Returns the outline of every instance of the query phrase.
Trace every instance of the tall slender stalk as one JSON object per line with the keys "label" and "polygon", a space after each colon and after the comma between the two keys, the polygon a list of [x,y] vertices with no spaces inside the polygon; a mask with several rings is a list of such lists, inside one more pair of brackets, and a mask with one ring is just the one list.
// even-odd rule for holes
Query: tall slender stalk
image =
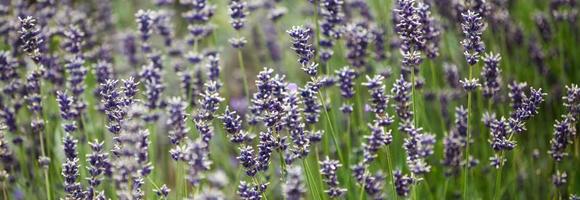
{"label": "tall slender stalk", "polygon": [[[500,191],[499,193],[501,183],[502,169],[503,167],[500,166],[496,173],[496,177],[495,184],[494,195],[493,199],[496,200],[499,198]],[[501,155],[500,158],[501,159],[502,159]]]}
{"label": "tall slender stalk", "polygon": [[[467,131],[466,142],[465,161],[466,163],[464,167],[464,181],[463,188],[464,186],[463,193],[463,198],[465,199],[467,198],[468,184],[468,175],[469,177],[468,169],[469,157],[469,153],[470,133],[471,135],[470,127],[470,123],[472,112],[471,108],[472,98],[472,92],[468,91],[468,100],[467,111],[468,111],[467,118]],[[473,75],[473,67],[475,66],[469,66],[469,80],[471,80]]]}
{"label": "tall slender stalk", "polygon": [[238,49],[238,60],[240,67],[242,75],[243,81],[244,92],[248,100],[248,104],[250,99],[251,98],[250,95],[248,87],[247,74],[246,74],[244,62],[242,53],[241,49]]}
{"label": "tall slender stalk", "polygon": [[391,185],[391,195],[393,199],[397,199],[396,191],[395,187],[393,174],[392,169],[392,164],[390,152],[390,148],[387,144],[386,148],[387,160],[387,173],[390,178],[390,181],[387,183]]}
{"label": "tall slender stalk", "polygon": [[327,121],[329,123],[331,134],[332,139],[333,137],[333,142],[337,151],[337,153],[341,162],[344,162],[344,158],[341,152],[341,148],[340,147],[337,139],[335,135],[335,132],[334,127],[326,106],[324,97],[320,91],[318,93],[321,99],[322,103],[322,104]]}
{"label": "tall slender stalk", "polygon": [[313,184],[314,181],[312,175],[310,171],[310,167],[309,167],[308,163],[305,158],[301,161],[303,161],[303,167],[306,173],[307,177],[308,186],[309,186],[311,191],[313,191],[316,198],[316,199],[320,200],[321,195],[319,191],[318,192],[318,188],[314,185]]}

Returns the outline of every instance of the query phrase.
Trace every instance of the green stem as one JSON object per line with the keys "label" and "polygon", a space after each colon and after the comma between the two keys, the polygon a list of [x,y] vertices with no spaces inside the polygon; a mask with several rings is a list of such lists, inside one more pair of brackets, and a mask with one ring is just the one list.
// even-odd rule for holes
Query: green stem
{"label": "green stem", "polygon": [[388,146],[386,146],[387,162],[387,168],[388,172],[387,173],[390,178],[391,181],[389,183],[391,186],[391,191],[393,199],[397,199],[397,196],[395,192],[396,191],[394,183],[394,178],[392,172],[392,165],[390,151],[390,147]]}
{"label": "green stem", "polygon": [[341,148],[340,147],[337,139],[335,135],[334,127],[326,106],[325,100],[321,92],[319,91],[318,93],[321,99],[324,112],[328,123],[329,123],[331,134],[332,139],[336,149],[341,162],[344,162],[344,158],[341,152]]}
{"label": "green stem", "polygon": [[[415,102],[415,71],[414,66],[411,66],[411,82],[412,88],[411,93],[412,103],[412,107],[413,115],[417,115],[416,111]],[[413,119],[413,125],[416,126],[417,124],[416,116],[414,116]]]}
{"label": "green stem", "polygon": [[[363,200],[365,195],[363,194],[365,194],[364,187],[365,189],[366,177],[363,176],[363,180],[361,184],[360,192],[359,196],[359,200]],[[366,169],[365,172],[362,173],[364,174],[366,173]]]}
{"label": "green stem", "polygon": [[319,200],[321,199],[320,196],[321,195],[318,190],[318,189],[314,184],[313,186],[313,181],[314,181],[312,176],[310,172],[310,168],[306,159],[303,159],[303,167],[305,171],[306,172],[308,185],[310,189],[310,191],[312,191],[314,192],[314,196]]}
{"label": "green stem", "polygon": [[449,178],[446,178],[444,185],[443,192],[443,197],[442,195],[441,199],[446,199],[447,194],[447,190],[449,181]]}
{"label": "green stem", "polygon": [[242,75],[243,80],[244,92],[246,96],[248,99],[248,104],[250,100],[250,95],[248,87],[247,74],[246,74],[244,62],[242,52],[241,50],[238,50],[238,60],[240,67]]}
{"label": "green stem", "polygon": [[[497,200],[500,194],[500,188],[502,172],[503,167],[499,166],[501,167],[497,170],[495,183],[494,196],[494,200]],[[502,159],[501,156],[500,159]]]}
{"label": "green stem", "polygon": [[[44,170],[43,168],[45,179],[44,177],[46,193],[48,199],[52,199],[51,196],[50,181],[48,172],[49,168],[46,168]],[[43,133],[42,132],[38,135],[40,135],[40,140],[42,157],[46,157],[46,156]],[[51,165],[47,166],[49,167]]]}
{"label": "green stem", "polygon": [[[464,167],[464,182],[463,186],[464,188],[463,195],[463,199],[467,199],[468,183],[468,170],[469,154],[470,133],[470,123],[472,111],[471,109],[472,97],[472,92],[468,91],[468,103],[467,107],[468,111],[467,118],[467,129],[466,146],[466,150],[465,161],[466,163]],[[473,67],[475,66],[468,66],[469,68],[469,80],[471,80],[473,75]]]}

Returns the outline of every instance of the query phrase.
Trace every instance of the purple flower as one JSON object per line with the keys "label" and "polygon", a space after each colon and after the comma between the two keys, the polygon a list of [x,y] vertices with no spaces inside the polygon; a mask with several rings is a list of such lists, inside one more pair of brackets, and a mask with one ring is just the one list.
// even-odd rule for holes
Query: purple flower
{"label": "purple flower", "polygon": [[154,19],[156,18],[155,13],[154,11],[148,10],[140,10],[135,14],[137,25],[138,23],[138,28],[142,42],[147,43],[152,33],[154,24]]}
{"label": "purple flower", "polygon": [[82,54],[82,50],[84,43],[85,34],[79,27],[74,25],[69,25],[64,31],[64,33],[65,39],[62,45],[65,50],[69,53],[75,55],[80,55]]}
{"label": "purple flower", "polygon": [[472,92],[476,90],[477,88],[481,87],[481,84],[479,83],[479,79],[474,78],[470,79],[467,79],[467,78],[463,80],[458,81],[462,84],[463,89],[468,92]]}
{"label": "purple flower", "polygon": [[220,59],[219,54],[214,54],[207,56],[208,61],[207,65],[208,71],[208,76],[209,80],[214,81],[219,81],[220,71]]}
{"label": "purple flower", "polygon": [[39,54],[40,52],[40,46],[42,46],[45,41],[42,39],[40,29],[37,25],[37,19],[31,16],[27,16],[23,18],[19,18],[20,23],[19,32],[18,30],[19,35],[18,42],[20,44],[19,48],[26,53],[32,56],[32,58],[35,62],[39,62],[41,58]]}
{"label": "purple flower", "polygon": [[289,200],[300,200],[304,198],[306,191],[302,174],[302,168],[299,166],[295,166],[288,169],[288,174],[286,178],[286,182],[282,186],[284,193],[285,198]]}
{"label": "purple flower", "polygon": [[345,28],[346,46],[348,50],[346,57],[351,65],[357,68],[365,67],[367,63],[366,59],[367,55],[367,49],[369,45],[372,40],[372,36],[367,28],[361,25],[357,24],[350,24]]}
{"label": "purple flower", "polygon": [[511,101],[511,105],[513,110],[517,110],[521,108],[524,101],[527,98],[525,94],[524,90],[527,89],[527,83],[524,82],[520,83],[514,81],[508,85],[509,92],[508,95]]}
{"label": "purple flower", "polygon": [[165,46],[169,47],[172,45],[172,41],[174,36],[173,29],[171,22],[171,15],[163,10],[161,10],[156,12],[153,21],[153,25],[155,29],[156,32],[163,37]]}
{"label": "purple flower", "polygon": [[186,178],[189,182],[191,184],[195,186],[199,186],[200,181],[203,176],[202,174],[210,169],[211,162],[209,159],[209,149],[206,142],[200,139],[188,143],[184,153],[184,159],[189,166],[188,175]]}
{"label": "purple flower", "polygon": [[395,7],[393,10],[395,25],[394,29],[399,37],[401,44],[401,50],[404,52],[412,52],[423,49],[425,44],[424,31],[422,27],[421,19],[419,13],[419,8],[415,4],[415,0],[397,0]]}
{"label": "purple flower", "polygon": [[403,123],[405,123],[412,120],[413,114],[411,108],[412,104],[411,99],[411,83],[405,81],[405,80],[402,74],[399,79],[396,80],[391,91],[393,95],[393,99],[395,102],[394,106],[397,114]]}
{"label": "purple flower", "polygon": [[366,78],[367,80],[368,81],[362,84],[367,87],[369,91],[370,95],[370,101],[371,111],[375,113],[377,117],[381,116],[385,116],[388,118],[388,116],[386,116],[386,110],[388,105],[388,103],[390,96],[386,95],[385,92],[385,87],[383,83],[384,79],[384,77],[380,75],[376,75],[372,78],[368,76]]}
{"label": "purple flower", "polygon": [[258,153],[257,160],[256,158],[257,165],[256,167],[258,171],[267,171],[269,167],[272,152],[277,146],[277,142],[276,142],[274,137],[272,134],[271,130],[268,130],[264,132],[260,132],[259,136]]}
{"label": "purple flower", "polygon": [[207,23],[214,14],[216,9],[215,5],[210,4],[205,0],[193,0],[191,1],[180,1],[181,4],[190,8],[191,10],[188,11],[183,13],[182,16],[190,23],[195,23],[202,24]]}
{"label": "purple flower", "polygon": [[386,132],[384,131],[383,127],[382,127],[377,124],[368,124],[371,134],[367,136],[365,136],[366,140],[367,140],[365,144],[361,145],[363,146],[364,164],[370,164],[376,157],[378,150],[384,146],[389,145],[392,141],[392,136],[390,131]]}
{"label": "purple flower", "polygon": [[568,154],[566,151],[567,147],[572,143],[576,134],[575,125],[576,121],[571,115],[563,116],[563,120],[558,121],[558,119],[554,125],[554,130],[553,137],[550,141],[550,149],[548,152],[553,158],[557,162],[561,162]]}
{"label": "purple flower", "polygon": [[412,173],[420,175],[429,172],[431,168],[426,162],[426,158],[434,153],[435,135],[426,133],[423,133],[422,128],[416,128],[412,125],[406,131],[411,137],[406,138],[403,146],[407,153],[407,163]]}
{"label": "purple flower", "polygon": [[342,36],[343,32],[340,27],[344,22],[345,15],[344,15],[342,7],[345,1],[341,0],[321,0],[320,3],[320,11],[321,19],[320,26],[321,32],[324,38],[319,41],[319,44],[322,48],[320,52],[320,57],[323,62],[329,61],[334,52],[332,48],[334,45],[334,40],[338,39]]}
{"label": "purple flower", "polygon": [[131,66],[134,66],[138,64],[137,51],[136,39],[133,33],[124,33],[121,40],[122,46],[122,51]]}
{"label": "purple flower", "polygon": [[170,128],[169,132],[169,136],[171,143],[175,145],[179,145],[187,135],[190,129],[186,125],[186,110],[187,106],[186,102],[182,101],[182,99],[178,97],[174,97],[170,99],[169,98],[168,102],[167,110],[168,108],[168,116],[167,124]]}
{"label": "purple flower", "polygon": [[[311,44],[310,40],[312,36],[313,32],[310,28],[301,26],[293,26],[291,30],[287,30],[287,32],[290,36],[292,40],[292,48],[299,57],[298,61],[302,66],[303,68],[308,69],[309,66],[312,66],[316,64],[311,63],[315,55],[315,51]],[[304,70],[311,76],[316,76],[316,69],[312,70]]]}
{"label": "purple flower", "polygon": [[401,171],[400,170],[396,170],[393,174],[395,188],[397,195],[404,197],[408,196],[412,186],[415,181],[414,179],[406,175],[403,175]]}
{"label": "purple flower", "polygon": [[240,163],[245,169],[248,176],[255,176],[256,172],[256,166],[257,162],[256,158],[254,154],[254,149],[250,146],[241,146],[240,148],[239,146],[240,152],[240,153],[238,157],[237,158]]}
{"label": "purple flower", "polygon": [[567,184],[567,180],[568,176],[566,172],[560,172],[559,169],[556,173],[552,175],[552,181],[554,185],[555,186],[559,188],[560,187],[566,184]]}
{"label": "purple flower", "polygon": [[490,131],[492,136],[490,140],[492,148],[496,151],[512,150],[516,146],[515,142],[509,140],[509,136],[511,132],[511,130],[509,126],[509,124],[506,119],[502,117],[500,120],[493,120],[491,123]]}
{"label": "purple flower", "polygon": [[109,122],[107,126],[108,130],[115,135],[119,133],[121,129],[121,122],[125,114],[123,100],[120,94],[117,89],[117,82],[119,81],[113,80],[107,80],[105,83],[101,84],[100,89],[101,102],[103,106],[103,109],[108,118]]}
{"label": "purple flower", "polygon": [[[141,78],[145,86],[146,100],[145,104],[149,109],[153,111],[161,106],[161,101],[160,103],[161,94],[165,88],[161,79],[162,75],[161,73],[161,69],[155,67],[154,63],[152,61],[144,67],[140,74]],[[156,121],[158,117],[158,114],[154,112],[151,112],[145,121]]]}
{"label": "purple flower", "polygon": [[488,98],[495,98],[500,89],[501,77],[500,78],[501,68],[500,70],[499,65],[501,58],[499,54],[490,53],[485,55],[483,59],[484,65],[481,75],[483,79],[483,95]]}
{"label": "purple flower", "polygon": [[465,36],[465,39],[461,41],[461,43],[464,49],[464,53],[467,61],[469,65],[475,65],[478,61],[480,56],[485,50],[485,45],[482,38],[483,31],[485,30],[486,25],[485,27],[481,14],[477,11],[468,10],[462,14],[462,21],[461,25],[462,31]]}
{"label": "purple flower", "polygon": [[31,112],[33,112],[37,117],[41,117],[42,110],[41,95],[41,78],[43,77],[44,73],[44,68],[36,68],[38,69],[33,69],[28,75],[26,78],[26,97],[25,97],[28,103],[28,106]]}
{"label": "purple flower", "polygon": [[322,20],[320,25],[321,29],[321,33],[329,39],[339,39],[341,36],[341,31],[339,27],[343,22],[345,17],[344,15],[342,5],[343,7],[344,1],[342,0],[320,0],[321,12],[321,16]]}
{"label": "purple flower", "polygon": [[577,84],[572,84],[568,86],[566,86],[567,92],[565,96],[563,97],[564,103],[565,108],[566,106],[567,111],[574,119],[578,119],[580,116],[580,89]]}
{"label": "purple flower", "polygon": [[441,32],[440,33],[441,28],[439,23],[436,19],[431,16],[431,10],[430,12],[431,6],[426,3],[419,3],[418,8],[418,14],[420,18],[420,22],[422,25],[422,31],[424,34],[425,42],[424,47],[424,51],[428,58],[433,59],[439,55],[439,44]]}
{"label": "purple flower", "polygon": [[443,68],[445,73],[445,77],[447,84],[449,84],[450,87],[454,89],[458,89],[460,84],[459,75],[456,64],[444,63]]}
{"label": "purple flower", "polygon": [[372,26],[370,30],[373,39],[374,49],[374,57],[376,61],[382,61],[388,58],[386,53],[387,51],[385,48],[387,42],[385,40],[386,31],[382,27],[378,26]]}
{"label": "purple flower", "polygon": [[86,156],[86,160],[89,165],[87,168],[90,176],[87,180],[88,180],[89,185],[87,189],[87,198],[92,199],[96,196],[98,196],[99,191],[96,191],[97,187],[101,184],[102,180],[100,175],[104,174],[110,164],[108,160],[108,154],[104,152],[104,143],[97,140],[93,142],[89,142],[92,152]]}
{"label": "purple flower", "polygon": [[247,41],[244,37],[240,37],[238,38],[230,38],[228,41],[233,48],[238,49],[243,48],[247,42]]}
{"label": "purple flower", "polygon": [[577,6],[576,1],[572,0],[551,0],[549,6],[549,10],[553,17],[556,21],[567,21],[571,24],[573,24],[577,22],[578,10]]}
{"label": "purple flower", "polygon": [[247,2],[240,0],[231,0],[229,4],[229,8],[228,12],[231,18],[230,23],[234,29],[238,31],[244,27],[246,22],[246,16],[248,15],[248,11],[246,11],[247,3]]}
{"label": "purple flower", "polygon": [[546,42],[550,41],[552,38],[553,37],[552,28],[549,21],[547,16],[543,13],[542,12],[538,12],[533,14],[535,15],[533,16],[535,24],[538,30],[543,41]]}
{"label": "purple flower", "polygon": [[347,192],[347,189],[343,188],[341,188],[338,181],[337,172],[338,168],[342,166],[339,161],[329,159],[329,157],[325,157],[327,158],[323,161],[319,161],[321,166],[320,172],[323,178],[324,183],[326,183],[328,187],[328,189],[324,191],[330,196],[330,197],[335,198],[339,197],[343,195]]}
{"label": "purple flower", "polygon": [[237,193],[239,196],[241,200],[261,200],[262,198],[262,193],[266,190],[268,183],[256,185],[248,183],[241,181],[239,187],[238,185]]}
{"label": "purple flower", "polygon": [[64,164],[63,162],[62,170],[62,174],[64,178],[64,189],[66,193],[66,196],[73,199],[80,199],[84,198],[84,193],[83,193],[81,184],[77,181],[78,176],[79,178],[79,169],[80,167],[78,162],[78,158],[73,158],[75,159],[67,159]]}
{"label": "purple flower", "polygon": [[348,99],[353,97],[355,93],[354,86],[355,79],[358,77],[358,73],[353,69],[347,66],[346,66],[341,69],[336,71],[336,73],[338,77],[338,83],[341,93],[341,94],[344,98],[348,98]]}
{"label": "purple flower", "polygon": [[155,189],[153,190],[156,194],[159,197],[163,198],[167,198],[167,197],[169,194],[171,190],[168,188],[166,184],[163,184],[159,189]]}
{"label": "purple flower", "polygon": [[321,104],[318,100],[317,96],[319,88],[317,83],[313,82],[307,82],[305,86],[303,86],[305,87],[300,89],[300,95],[302,99],[304,105],[303,112],[305,116],[306,125],[307,124],[314,124],[318,122],[320,115],[322,105]]}

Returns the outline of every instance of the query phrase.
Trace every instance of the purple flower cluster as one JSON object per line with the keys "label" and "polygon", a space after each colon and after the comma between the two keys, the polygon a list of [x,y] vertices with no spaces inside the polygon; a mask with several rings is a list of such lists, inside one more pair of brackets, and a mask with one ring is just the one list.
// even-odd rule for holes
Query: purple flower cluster
{"label": "purple flower cluster", "polygon": [[343,6],[344,2],[343,0],[320,0],[320,14],[322,19],[320,23],[321,33],[325,37],[318,42],[321,47],[320,54],[321,61],[326,62],[332,57],[334,52],[332,48],[333,48],[334,44],[334,40],[341,38],[342,34],[341,25],[344,23],[345,19],[342,6]]}
{"label": "purple flower cluster", "polygon": [[462,18],[461,26],[465,39],[461,41],[461,43],[464,49],[464,54],[469,65],[475,65],[478,61],[480,56],[485,50],[485,45],[482,38],[482,34],[486,27],[483,21],[481,14],[477,11],[472,10],[468,10],[461,14]]}
{"label": "purple flower cluster", "polygon": [[149,160],[149,131],[144,128],[144,118],[146,110],[145,106],[139,104],[135,104],[127,109],[127,119],[122,121],[120,133],[113,137],[114,145],[111,151],[113,158],[111,163],[113,173],[112,177],[115,182],[116,190],[121,191],[117,192],[118,198],[134,198],[139,199],[143,198],[144,194],[142,187],[144,183],[143,179],[152,172],[153,167]]}
{"label": "purple flower cluster", "polygon": [[402,74],[399,79],[396,80],[391,91],[395,102],[394,106],[398,117],[401,119],[400,130],[404,131],[404,126],[412,121],[413,115],[411,97],[411,83],[405,81],[405,80]]}
{"label": "purple flower cluster", "polygon": [[336,160],[332,160],[327,157],[324,161],[320,161],[320,163],[321,167],[320,172],[323,177],[323,181],[327,184],[328,188],[328,189],[324,191],[332,198],[336,198],[341,196],[345,194],[347,190],[348,189],[342,188],[341,188],[338,181],[337,174],[336,174],[339,167],[341,167],[341,166],[340,162]]}
{"label": "purple flower cluster", "polygon": [[[401,50],[405,53],[412,53],[415,51],[424,49],[425,41],[424,30],[422,26],[425,26],[421,23],[420,10],[415,4],[416,4],[415,0],[397,0],[393,12],[395,24],[394,30],[398,35],[401,43],[400,46]],[[423,13],[424,16],[427,13]]]}
{"label": "purple flower cluster", "polygon": [[64,189],[68,197],[75,199],[81,199],[85,196],[82,190],[82,185],[78,182],[77,178],[79,177],[79,168],[80,168],[78,155],[76,150],[78,141],[74,139],[71,135],[67,133],[67,134],[63,139],[63,144],[66,160],[63,164],[62,169],[63,167],[62,174],[64,178]]}
{"label": "purple flower cluster", "polygon": [[242,129],[242,121],[239,115],[236,114],[236,111],[230,111],[230,107],[226,107],[226,108],[223,115],[219,116],[218,118],[222,120],[224,128],[229,135],[228,136],[231,142],[237,143],[238,144],[242,143],[248,139],[246,134]]}
{"label": "purple flower cluster", "polygon": [[295,166],[288,169],[288,174],[286,180],[286,181],[283,186],[283,188],[284,194],[286,199],[291,200],[300,200],[304,198],[306,191],[302,174],[302,168],[298,166]]}
{"label": "purple flower cluster", "polygon": [[41,35],[40,29],[37,24],[37,19],[31,16],[27,16],[23,18],[19,18],[20,23],[18,43],[20,44],[19,48],[24,52],[28,54],[32,57],[35,62],[40,62],[41,57],[40,56],[40,46],[42,46],[44,42]]}
{"label": "purple flower cluster", "polygon": [[267,184],[257,184],[259,185],[252,184],[242,181],[241,181],[239,187],[238,185],[237,193],[242,200],[261,200],[262,196],[261,195],[265,192],[267,188]]}
{"label": "purple flower cluster", "polygon": [[307,82],[304,87],[299,89],[300,95],[302,99],[304,107],[303,108],[303,113],[305,117],[305,121],[307,125],[314,124],[318,122],[320,115],[322,105],[318,100],[317,94],[318,94],[320,87],[316,80],[312,80],[314,81]]}
{"label": "purple flower cluster", "polygon": [[369,31],[368,28],[360,24],[348,24],[345,29],[345,35],[346,41],[347,53],[346,57],[351,65],[357,68],[365,67],[367,63],[366,59],[367,55],[367,50],[371,41],[373,40],[372,35]]}
{"label": "purple flower cluster", "polygon": [[501,59],[499,54],[490,53],[485,55],[483,59],[484,65],[482,70],[481,75],[483,79],[483,89],[482,87],[484,97],[495,99],[500,89],[501,78],[500,76],[501,70],[499,66]]}
{"label": "purple flower cluster", "polygon": [[148,43],[149,40],[152,34],[154,26],[155,12],[150,10],[139,10],[135,15],[142,44],[142,51],[146,53],[150,53],[151,52],[151,48]]}
{"label": "purple flower cluster", "polygon": [[368,124],[371,134],[365,137],[367,141],[363,146],[364,163],[366,164],[370,164],[376,157],[377,152],[384,146],[389,145],[392,141],[392,136],[390,132],[385,132],[383,128],[383,127],[378,124],[374,123],[376,124]]}
{"label": "purple flower cluster", "polygon": [[199,186],[200,182],[203,177],[203,173],[209,170],[212,163],[209,158],[209,144],[204,139],[202,135],[202,138],[199,138],[194,141],[189,141],[185,149],[182,153],[183,157],[182,159],[189,165],[188,174],[186,178],[191,185],[195,186]]}
{"label": "purple flower cluster", "polygon": [[336,74],[338,78],[338,82],[337,82],[341,92],[341,95],[345,98],[349,99],[353,97],[355,93],[354,86],[355,79],[358,77],[358,72],[353,69],[347,66],[346,66],[341,69],[336,71]]}
{"label": "purple flower cluster", "polygon": [[396,170],[393,174],[395,188],[397,195],[404,197],[406,197],[409,195],[411,188],[415,181],[412,177],[410,177],[407,175],[403,175],[401,171],[400,170]]}
{"label": "purple flower cluster", "polygon": [[406,162],[411,172],[416,175],[421,175],[429,172],[431,168],[426,161],[426,158],[434,153],[435,135],[426,133],[423,133],[422,128],[416,128],[412,125],[405,130],[409,135],[409,137],[405,139],[403,146],[407,153],[407,158]]}
{"label": "purple flower cluster", "polygon": [[181,98],[177,97],[172,97],[174,98],[169,99],[167,104],[168,114],[167,124],[170,128],[169,133],[169,138],[171,143],[175,145],[179,145],[184,139],[189,131],[189,129],[186,125],[187,116],[186,115],[186,111],[187,105]]}
{"label": "purple flower cluster", "polygon": [[156,121],[159,117],[155,110],[161,107],[161,96],[165,88],[163,84],[162,77],[162,70],[160,66],[156,64],[154,59],[151,59],[151,62],[144,66],[140,74],[141,80],[145,87],[146,96],[146,100],[145,104],[150,111],[147,117],[146,116],[146,121],[151,122]]}
{"label": "purple flower cluster", "polygon": [[464,151],[463,153],[464,148],[467,144],[467,135],[468,123],[467,119],[468,111],[462,106],[455,108],[455,126],[445,138],[443,142],[444,146],[444,152],[443,157],[442,164],[448,168],[446,172],[447,175],[456,175],[461,169],[462,163],[463,165]]}
{"label": "purple flower cluster", "polygon": [[420,3],[418,6],[418,14],[420,18],[420,22],[423,30],[425,42],[423,50],[428,58],[432,59],[436,58],[439,54],[439,46],[441,31],[440,23],[431,15],[431,6],[426,3]]}
{"label": "purple flower cluster", "polygon": [[86,195],[88,199],[104,199],[104,192],[102,191],[100,192],[96,190],[103,180],[104,179],[100,176],[104,174],[107,175],[111,175],[112,173],[111,169],[111,165],[108,159],[108,153],[105,153],[104,148],[104,142],[96,140],[93,142],[89,142],[92,152],[86,156],[87,162],[90,166],[87,169],[89,173],[90,177],[88,180],[88,184],[89,184],[87,188]]}
{"label": "purple flower cluster", "polygon": [[79,56],[77,56],[71,59],[64,65],[68,75],[68,81],[69,87],[73,96],[73,106],[75,110],[75,118],[79,118],[82,114],[86,108],[86,102],[82,98],[82,94],[84,93],[86,85],[84,83],[87,73],[88,69],[84,66],[85,60]]}
{"label": "purple flower cluster", "polygon": [[352,168],[353,174],[357,181],[369,196],[376,200],[381,200],[385,198],[382,190],[384,183],[386,177],[380,172],[378,172],[373,175],[365,171],[366,167],[362,164],[358,164]]}
{"label": "purple flower cluster", "polygon": [[[229,4],[229,8],[228,12],[231,18],[230,23],[234,29],[238,32],[242,30],[244,27],[246,23],[246,18],[248,14],[248,11],[246,10],[248,6],[247,2],[246,2],[242,0],[231,0]],[[233,48],[241,48],[246,45],[246,41],[244,37],[239,37],[235,38],[231,38],[229,41]]]}
{"label": "purple flower cluster", "polygon": [[301,65],[303,70],[310,76],[316,76],[317,72],[317,64],[313,60],[315,56],[315,51],[310,41],[312,36],[313,32],[310,28],[301,26],[294,26],[289,30],[287,32],[290,36],[292,40],[292,48],[299,57],[298,61]]}

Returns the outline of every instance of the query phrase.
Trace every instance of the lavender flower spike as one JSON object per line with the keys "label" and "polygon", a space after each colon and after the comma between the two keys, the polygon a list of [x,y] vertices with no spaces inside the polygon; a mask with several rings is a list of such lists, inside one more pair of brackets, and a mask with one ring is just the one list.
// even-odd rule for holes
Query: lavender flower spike
{"label": "lavender flower spike", "polygon": [[480,56],[485,50],[485,45],[482,38],[482,34],[486,27],[484,23],[482,18],[478,12],[470,10],[468,10],[461,14],[462,18],[462,22],[461,27],[463,32],[465,36],[465,39],[461,41],[461,43],[464,49],[464,54],[469,65],[475,65],[478,61]]}
{"label": "lavender flower spike", "polygon": [[330,197],[335,198],[339,197],[345,194],[347,190],[348,189],[342,188],[340,187],[337,176],[337,169],[342,166],[341,165],[339,161],[335,160],[330,160],[328,156],[324,161],[320,161],[321,168],[320,170],[323,177],[323,181],[327,184],[328,188],[329,189],[325,191]]}

